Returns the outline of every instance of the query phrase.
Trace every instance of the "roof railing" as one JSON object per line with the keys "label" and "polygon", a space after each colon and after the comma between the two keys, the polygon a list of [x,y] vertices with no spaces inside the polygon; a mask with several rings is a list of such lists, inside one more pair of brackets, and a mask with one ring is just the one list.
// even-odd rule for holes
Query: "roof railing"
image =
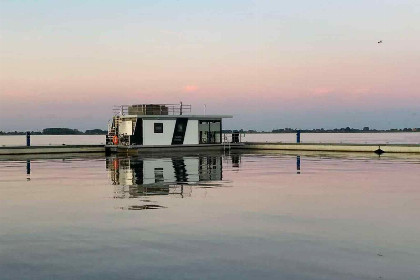
{"label": "roof railing", "polygon": [[121,116],[128,115],[182,115],[185,113],[191,113],[192,105],[186,105],[182,103],[176,104],[142,104],[126,105],[114,106],[113,109],[114,115],[123,115]]}

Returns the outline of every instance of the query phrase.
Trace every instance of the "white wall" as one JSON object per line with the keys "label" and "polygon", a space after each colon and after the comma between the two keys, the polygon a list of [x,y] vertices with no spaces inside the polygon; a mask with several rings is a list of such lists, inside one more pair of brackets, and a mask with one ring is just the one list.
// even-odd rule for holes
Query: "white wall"
{"label": "white wall", "polygon": [[[143,120],[143,145],[171,145],[172,141],[173,134],[176,121],[175,119],[169,120],[149,120],[145,119],[147,120]],[[154,133],[154,123],[163,123],[163,133]]]}
{"label": "white wall", "polygon": [[119,125],[119,134],[121,134],[132,135],[133,129],[133,122],[130,120],[122,120],[120,124]]}
{"label": "white wall", "polygon": [[[171,145],[176,121],[175,119],[169,120],[149,120],[145,119],[147,120],[143,120],[143,145]],[[198,120],[190,120],[189,118],[187,125],[184,141],[184,144],[199,144]],[[163,133],[154,133],[154,123],[163,123]]]}
{"label": "white wall", "polygon": [[198,124],[198,120],[188,120],[187,127],[184,140],[184,144],[199,144],[199,137]]}

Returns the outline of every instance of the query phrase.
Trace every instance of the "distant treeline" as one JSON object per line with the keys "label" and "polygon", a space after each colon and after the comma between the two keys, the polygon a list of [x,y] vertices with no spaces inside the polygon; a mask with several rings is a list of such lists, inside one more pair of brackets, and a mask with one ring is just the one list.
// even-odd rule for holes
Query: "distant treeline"
{"label": "distant treeline", "polygon": [[298,130],[302,133],[373,133],[396,132],[420,132],[420,128],[405,128],[399,129],[395,128],[386,130],[370,129],[369,127],[365,127],[361,129],[346,127],[347,128],[342,128],[326,129],[322,128],[312,129],[306,129],[288,128],[274,129],[270,131],[246,130],[242,129],[238,130],[223,130],[224,133],[240,132],[241,133],[296,133]]}
{"label": "distant treeline", "polygon": [[[78,129],[64,128],[46,128],[41,131],[31,131],[29,132],[33,135],[106,135],[107,131],[106,130],[96,129],[86,130],[85,132],[77,130]],[[11,132],[6,132],[0,131],[0,135],[24,135],[27,133],[25,132],[21,132],[17,131]]]}

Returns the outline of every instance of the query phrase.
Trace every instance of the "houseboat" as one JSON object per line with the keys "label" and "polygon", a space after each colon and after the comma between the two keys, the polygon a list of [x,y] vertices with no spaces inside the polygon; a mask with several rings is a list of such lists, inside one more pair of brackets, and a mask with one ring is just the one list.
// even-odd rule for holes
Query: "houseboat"
{"label": "houseboat", "polygon": [[143,150],[152,150],[156,151],[156,148],[170,148],[174,149],[189,148],[210,148],[210,147],[222,149],[225,141],[222,132],[222,125],[223,119],[232,118],[230,115],[195,115],[191,114],[191,105],[185,105],[181,104],[152,104],[124,105],[114,108],[114,117],[109,121],[106,147],[108,152],[125,152]]}

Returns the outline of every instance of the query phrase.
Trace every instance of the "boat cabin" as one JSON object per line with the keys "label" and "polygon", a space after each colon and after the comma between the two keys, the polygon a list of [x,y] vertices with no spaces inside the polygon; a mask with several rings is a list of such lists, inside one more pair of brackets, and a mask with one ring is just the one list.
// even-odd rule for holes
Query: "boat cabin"
{"label": "boat cabin", "polygon": [[232,118],[232,116],[226,115],[193,115],[184,113],[191,113],[191,105],[185,105],[181,104],[153,104],[125,105],[117,107],[114,115],[108,126],[107,145],[140,146],[185,145],[214,144],[222,144],[222,120],[225,118]]}

